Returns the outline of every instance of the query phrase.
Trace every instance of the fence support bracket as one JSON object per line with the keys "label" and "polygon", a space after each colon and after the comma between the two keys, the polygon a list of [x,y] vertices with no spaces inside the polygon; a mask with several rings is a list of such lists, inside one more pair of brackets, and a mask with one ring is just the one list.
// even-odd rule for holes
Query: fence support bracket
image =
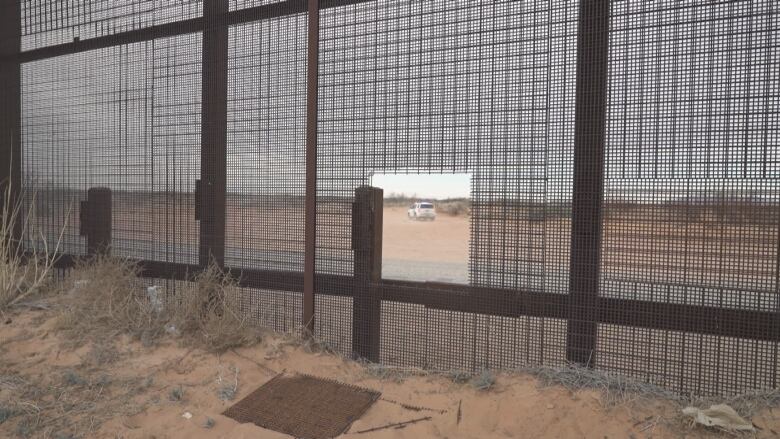
{"label": "fence support bracket", "polygon": [[354,272],[355,282],[353,304],[352,333],[352,350],[355,357],[379,363],[380,342],[381,302],[382,242],[383,214],[383,189],[362,185],[356,189],[352,215],[352,247],[354,251]]}
{"label": "fence support bracket", "polygon": [[88,255],[93,256],[100,254],[110,254],[110,250],[112,241],[112,193],[110,189],[102,187],[95,187],[88,190],[86,201],[81,202],[79,215],[80,221],[80,235],[85,236],[87,240]]}

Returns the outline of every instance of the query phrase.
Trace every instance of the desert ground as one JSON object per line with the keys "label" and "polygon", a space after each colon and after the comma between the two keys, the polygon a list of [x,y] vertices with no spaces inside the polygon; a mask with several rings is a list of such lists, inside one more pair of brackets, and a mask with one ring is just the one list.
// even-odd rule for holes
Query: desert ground
{"label": "desert ground", "polygon": [[469,218],[464,215],[453,216],[439,213],[435,221],[413,221],[408,219],[406,207],[386,207],[383,212],[383,278],[423,281],[438,281],[460,283],[468,283],[469,236],[470,230]]}
{"label": "desert ground", "polygon": [[[412,370],[402,370],[373,367],[350,361],[289,336],[267,334],[257,346],[233,349],[219,356],[201,350],[181,347],[174,338],[151,348],[122,335],[100,343],[89,343],[74,350],[56,329],[56,311],[27,309],[6,313],[0,332],[0,437],[149,439],[244,438],[283,438],[288,436],[250,424],[240,424],[221,414],[225,409],[279,373],[305,373],[381,391],[382,397],[341,437],[370,438],[476,438],[509,437],[582,438],[701,438],[728,434],[693,426],[679,415],[680,403],[627,394],[618,399],[594,389],[573,389],[541,383],[537,378],[519,372],[467,379]],[[780,409],[762,407],[751,417],[759,433],[740,437],[776,437],[780,429]],[[360,431],[422,418],[426,419],[398,428],[385,428],[365,433]]]}

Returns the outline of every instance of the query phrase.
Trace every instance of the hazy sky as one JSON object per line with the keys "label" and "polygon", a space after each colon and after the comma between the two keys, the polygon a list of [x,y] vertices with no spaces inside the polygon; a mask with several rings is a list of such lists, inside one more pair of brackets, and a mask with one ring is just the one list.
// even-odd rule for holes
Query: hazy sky
{"label": "hazy sky", "polygon": [[470,197],[470,174],[375,174],[371,180],[371,186],[383,188],[385,197],[394,194],[400,194],[422,198],[436,199]]}

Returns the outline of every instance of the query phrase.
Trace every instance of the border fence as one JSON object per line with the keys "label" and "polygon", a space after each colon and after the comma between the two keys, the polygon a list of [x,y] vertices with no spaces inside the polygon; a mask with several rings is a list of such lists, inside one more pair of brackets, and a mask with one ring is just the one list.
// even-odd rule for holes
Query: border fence
{"label": "border fence", "polygon": [[[341,352],[392,365],[471,370],[575,363],[633,377],[682,392],[722,394],[778,387],[780,320],[780,29],[774,0],[543,0],[125,0],[17,0],[0,5],[0,178],[30,210],[33,232],[18,236],[29,249],[65,230],[60,266],[66,268],[77,258],[109,248],[113,254],[138,261],[145,275],[173,290],[213,261],[235,276],[243,290],[242,307],[258,322],[283,331],[303,326]],[[457,173],[472,174],[468,285],[382,279],[382,191],[369,186],[371,174]]]}

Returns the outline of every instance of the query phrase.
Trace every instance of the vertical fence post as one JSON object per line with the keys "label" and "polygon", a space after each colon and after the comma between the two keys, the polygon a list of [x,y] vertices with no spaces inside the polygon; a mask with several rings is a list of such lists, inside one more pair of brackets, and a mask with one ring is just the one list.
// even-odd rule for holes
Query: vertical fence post
{"label": "vertical fence post", "polygon": [[319,53],[319,0],[308,0],[308,43],[307,66],[307,104],[305,178],[306,191],[305,196],[304,265],[303,312],[302,321],[305,331],[310,334],[314,334],[315,298],[315,271],[316,229],[317,157],[318,77]]}
{"label": "vertical fence post", "polygon": [[352,350],[355,357],[379,363],[380,341],[381,296],[378,284],[381,279],[382,252],[383,190],[375,187],[362,186],[356,189],[352,215],[352,247],[354,251],[354,271],[355,285],[353,302],[352,337]]}
{"label": "vertical fence post", "polygon": [[204,267],[213,262],[220,267],[224,266],[225,229],[226,213],[227,97],[228,30],[219,18],[228,12],[229,6],[228,0],[204,0],[203,13],[205,24],[203,35],[201,137],[200,173],[199,194],[200,233],[199,264]]}
{"label": "vertical fence post", "polygon": [[88,189],[87,197],[87,201],[81,203],[80,210],[80,235],[87,237],[87,243],[88,255],[93,256],[100,254],[109,255],[112,241],[112,193],[110,189],[101,187],[97,187]]}
{"label": "vertical fence post", "polygon": [[602,210],[604,186],[604,169],[606,130],[606,107],[609,25],[609,5],[611,0],[581,0],[579,10],[577,51],[574,156],[569,297],[569,314],[567,340],[567,360],[591,367],[595,365],[597,329],[596,309],[598,300],[602,235]]}
{"label": "vertical fence post", "polygon": [[[21,46],[21,10],[20,1],[15,0],[2,2],[0,9],[0,105],[2,109],[0,116],[0,214],[7,209],[11,211],[19,200],[21,188],[21,73],[19,57]],[[20,238],[22,221],[16,221],[8,230],[12,236],[1,238]],[[10,215],[5,218],[10,220]]]}

